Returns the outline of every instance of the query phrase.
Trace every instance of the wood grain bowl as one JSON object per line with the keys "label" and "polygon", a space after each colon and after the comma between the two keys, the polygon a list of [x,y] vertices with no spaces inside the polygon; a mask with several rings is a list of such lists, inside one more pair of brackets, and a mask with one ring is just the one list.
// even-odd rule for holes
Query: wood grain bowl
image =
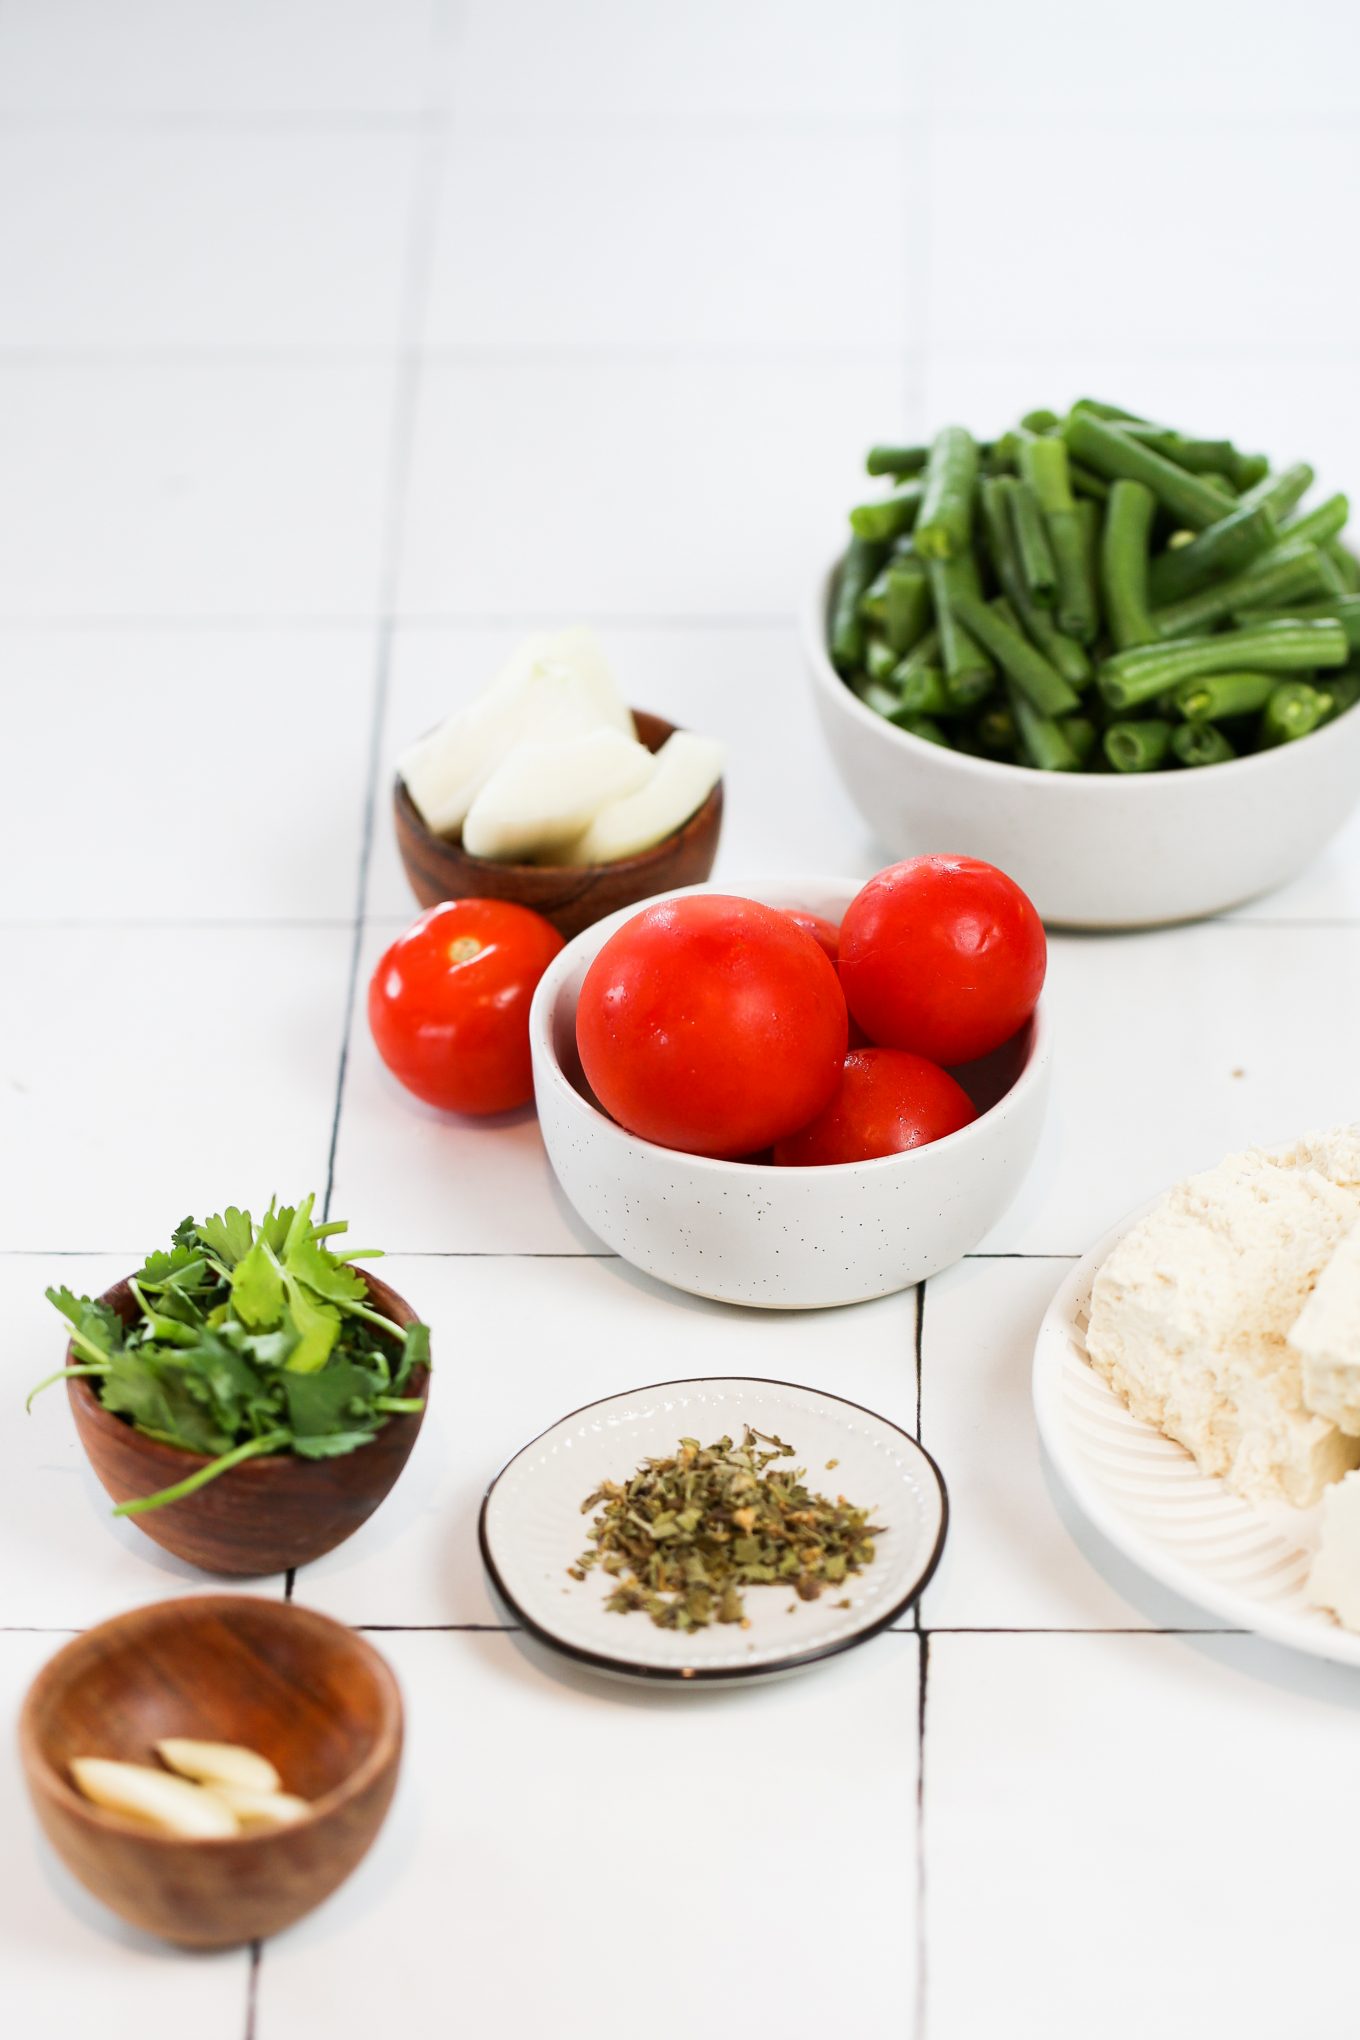
{"label": "wood grain bowl", "polygon": [[[87,1631],[56,1653],[29,1688],[20,1716],[18,1741],[26,1783],[41,1827],[65,1866],[89,1892],[134,1926],[181,1945],[203,1949],[233,1946],[278,1932],[315,1908],[349,1876],[375,1839],[393,1795],[403,1745],[402,1703],[396,1679],[378,1652],[340,1624],[292,1603],[224,1592],[145,1606]],[[70,1783],[70,1759],[90,1755],[155,1764],[154,1743],[170,1734],[234,1742],[257,1750],[277,1765],[286,1789],[312,1802],[312,1810],[293,1826],[221,1840],[180,1840],[98,1809]]]}
{"label": "wood grain bowl", "polygon": [[[458,840],[438,837],[425,825],[399,775],[394,782],[394,817],[398,847],[411,889],[424,909],[452,899],[472,897],[511,901],[540,913],[567,940],[606,915],[668,890],[707,881],[716,857],[722,821],[723,791],[721,781],[697,812],[679,830],[637,856],[598,866],[556,866],[507,863],[468,855]],[[645,711],[633,710],[638,739],[656,753],[676,726]]]}
{"label": "wood grain bowl", "polygon": [[[288,1452],[243,1462],[185,1499],[128,1519],[160,1546],[205,1571],[230,1576],[261,1576],[306,1564],[330,1551],[357,1530],[386,1498],[407,1462],[423,1420],[423,1412],[391,1417],[368,1445],[335,1459],[307,1460]],[[188,1476],[208,1461],[202,1456],[148,1437],[102,1405],[86,1377],[67,1381],[68,1398],[80,1440],[97,1478],[116,1503],[150,1495]],[[375,1309],[404,1327],[418,1316],[407,1302],[376,1277],[361,1270]],[[131,1322],[137,1306],[126,1280],[107,1291],[102,1299]],[[409,1394],[428,1395],[428,1369],[412,1373]]]}

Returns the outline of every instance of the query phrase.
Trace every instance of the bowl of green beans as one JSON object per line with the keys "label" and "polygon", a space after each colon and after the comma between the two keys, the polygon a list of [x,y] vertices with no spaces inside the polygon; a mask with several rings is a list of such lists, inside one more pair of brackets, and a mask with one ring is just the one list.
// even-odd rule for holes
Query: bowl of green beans
{"label": "bowl of green beans", "polygon": [[1201,439],[1087,398],[1063,416],[1041,409],[992,442],[950,425],[928,446],[875,446],[866,463],[886,491],[851,511],[849,544],[814,592],[804,627],[807,657],[824,732],[845,784],[879,838],[898,857],[944,847],[984,857],[1012,874],[1053,925],[1115,928],[1197,918],[1268,891],[1304,867],[1346,819],[1360,789],[1360,561],[1343,542],[1349,503],[1341,494],[1305,508],[1314,473],[1305,463],[1280,468],[1224,439]]}

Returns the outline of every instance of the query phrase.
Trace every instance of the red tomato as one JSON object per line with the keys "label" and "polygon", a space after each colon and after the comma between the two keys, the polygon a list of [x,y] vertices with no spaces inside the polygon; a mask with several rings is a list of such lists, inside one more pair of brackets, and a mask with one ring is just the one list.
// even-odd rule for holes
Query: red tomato
{"label": "red tomato", "polygon": [[463,898],[428,909],[385,953],[370,980],[368,1006],[370,1029],[382,1060],[403,1085],[428,1104],[470,1115],[489,1115],[525,1104],[533,1094],[527,1018],[533,992],[546,967],[563,946],[563,940],[542,916],[513,903]]}
{"label": "red tomato", "polygon": [[990,864],[968,857],[933,855],[907,860],[878,873],[853,900],[841,923],[840,977],[852,1015],[876,1044],[912,1051],[949,1067],[973,1060],[1008,1040],[1033,1012],[1045,978],[1046,944],[1043,927],[1030,900],[1011,879]]}
{"label": "red tomato", "polygon": [[847,1013],[836,972],[816,942],[781,913],[756,902],[719,895],[695,895],[656,904],[639,913],[605,943],[585,977],[577,1008],[577,1039],[585,1075],[604,1109],[627,1130],[665,1147],[729,1159],[751,1155],[816,1116],[836,1089],[847,1041]]}
{"label": "red tomato", "polygon": [[852,1050],[845,1058],[842,1084],[828,1106],[809,1125],[774,1144],[774,1163],[784,1166],[841,1164],[866,1160],[929,1144],[971,1123],[978,1115],[962,1087],[945,1071],[921,1056],[891,1049]]}
{"label": "red tomato", "polygon": [[803,909],[785,909],[787,917],[815,939],[825,952],[833,965],[837,963],[839,950],[839,929],[836,923],[825,917]]}

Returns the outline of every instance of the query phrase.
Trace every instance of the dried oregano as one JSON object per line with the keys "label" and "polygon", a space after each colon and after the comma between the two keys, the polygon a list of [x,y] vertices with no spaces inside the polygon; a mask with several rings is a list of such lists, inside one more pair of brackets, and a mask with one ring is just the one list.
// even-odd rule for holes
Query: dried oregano
{"label": "dried oregano", "polygon": [[646,1611],[658,1627],[686,1630],[716,1622],[748,1625],[741,1589],[755,1585],[784,1584],[806,1602],[873,1562],[880,1527],[869,1523],[870,1511],[814,1493],[803,1485],[805,1468],[770,1470],[774,1461],[794,1457],[794,1448],[747,1425],[739,1447],[728,1436],[705,1448],[692,1438],[682,1438],[674,1457],[648,1459],[624,1485],[605,1480],[581,1505],[582,1514],[600,1508],[588,1534],[592,1545],[568,1571],[578,1582],[597,1566],[616,1582],[605,1604],[610,1612]]}

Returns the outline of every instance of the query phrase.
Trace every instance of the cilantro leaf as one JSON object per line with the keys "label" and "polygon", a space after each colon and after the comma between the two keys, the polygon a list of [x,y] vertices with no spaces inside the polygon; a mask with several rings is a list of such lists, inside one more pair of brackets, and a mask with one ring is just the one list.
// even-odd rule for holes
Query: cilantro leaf
{"label": "cilantro leaf", "polygon": [[254,1232],[250,1213],[229,1205],[223,1213],[197,1222],[195,1229],[198,1238],[214,1252],[223,1265],[230,1269],[248,1252],[253,1242]]}
{"label": "cilantro leaf", "polygon": [[417,1322],[406,1327],[401,1359],[390,1386],[390,1393],[399,1393],[415,1367],[428,1367],[430,1359],[430,1334],[428,1325]]}
{"label": "cilantro leaf", "polygon": [[68,1287],[48,1287],[45,1293],[47,1298],[72,1325],[72,1342],[90,1357],[97,1359],[110,1356],[123,1346],[125,1334],[123,1322],[113,1309],[100,1301],[86,1297],[77,1298]]}
{"label": "cilantro leaf", "polygon": [[284,1278],[292,1319],[299,1335],[298,1342],[287,1363],[289,1372],[312,1373],[324,1367],[340,1335],[340,1314],[334,1306],[316,1301],[304,1285],[300,1284],[285,1267]]}
{"label": "cilantro leaf", "polygon": [[293,1450],[301,1457],[313,1459],[342,1456],[372,1441],[375,1433],[371,1431],[351,1431],[317,1436],[296,1436],[293,1441]]}
{"label": "cilantro leaf", "polygon": [[237,1263],[231,1276],[231,1299],[237,1314],[244,1323],[256,1329],[276,1327],[283,1315],[286,1295],[284,1281],[275,1258],[262,1239],[258,1239]]}
{"label": "cilantro leaf", "polygon": [[338,1302],[363,1302],[367,1294],[365,1282],[353,1269],[335,1259],[311,1238],[303,1238],[288,1248],[286,1262],[289,1272],[319,1296]]}
{"label": "cilantro leaf", "polygon": [[337,1358],[318,1373],[302,1374],[290,1369],[284,1373],[283,1386],[289,1420],[296,1436],[313,1436],[353,1428],[355,1416],[369,1413],[376,1386],[372,1373],[350,1361]]}

